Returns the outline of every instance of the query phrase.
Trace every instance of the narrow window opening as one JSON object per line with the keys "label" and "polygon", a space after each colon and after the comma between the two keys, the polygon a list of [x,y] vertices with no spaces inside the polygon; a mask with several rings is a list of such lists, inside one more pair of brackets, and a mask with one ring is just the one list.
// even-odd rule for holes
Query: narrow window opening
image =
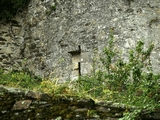
{"label": "narrow window opening", "polygon": [[82,63],[78,62],[78,67],[79,77],[81,74],[81,64]]}
{"label": "narrow window opening", "polygon": [[68,52],[69,53],[72,55],[72,76],[73,78],[77,77],[81,75],[81,64],[80,60],[81,48],[79,44],[78,46],[78,50],[76,50]]}

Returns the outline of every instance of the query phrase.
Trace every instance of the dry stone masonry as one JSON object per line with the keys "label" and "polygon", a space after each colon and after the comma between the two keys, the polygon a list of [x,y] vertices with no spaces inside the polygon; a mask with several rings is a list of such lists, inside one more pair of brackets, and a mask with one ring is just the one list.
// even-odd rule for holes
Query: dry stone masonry
{"label": "dry stone masonry", "polygon": [[[157,73],[160,71],[159,63],[160,65],[160,38],[160,0],[96,0],[31,0],[27,10],[17,14],[11,21],[7,22],[4,20],[0,21],[0,67],[7,70],[28,68],[29,70],[42,77],[55,77],[61,80],[72,79],[76,78],[79,74],[83,75],[87,73],[91,73],[94,69],[92,68],[93,64],[93,59],[98,59],[100,54],[105,46],[107,45],[109,39],[110,29],[114,29],[114,38],[116,45],[115,47],[123,52],[123,58],[127,60],[127,50],[130,48],[135,46],[137,40],[144,40],[146,47],[152,42],[155,44],[155,49],[151,56],[154,72]],[[79,45],[81,49],[81,52],[74,54],[74,51],[79,51]]]}
{"label": "dry stone masonry", "polygon": [[[35,92],[27,90],[22,90],[22,89],[0,86],[0,119],[3,120],[117,120],[122,117],[123,117],[123,112],[128,111],[134,112],[133,111],[137,108],[134,106],[130,107],[123,105],[125,104],[113,103],[112,101],[104,102],[96,102],[91,99],[82,98],[76,97],[61,97],[51,96],[45,93]],[[160,111],[156,110],[158,111],[154,112],[143,111],[140,117],[144,120],[159,120],[160,118]]]}

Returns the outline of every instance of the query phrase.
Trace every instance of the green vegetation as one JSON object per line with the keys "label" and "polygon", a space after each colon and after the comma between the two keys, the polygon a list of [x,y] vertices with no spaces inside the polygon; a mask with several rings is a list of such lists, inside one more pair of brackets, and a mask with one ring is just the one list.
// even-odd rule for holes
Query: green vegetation
{"label": "green vegetation", "polygon": [[51,5],[50,6],[48,9],[47,7],[46,14],[49,15],[54,11],[57,9],[56,8],[55,3]]}
{"label": "green vegetation", "polygon": [[[141,107],[151,107],[155,104],[159,104],[160,100],[159,93],[160,95],[160,88],[158,82],[159,77],[160,79],[160,75],[154,75],[152,69],[152,67],[150,63],[150,55],[154,47],[153,43],[149,46],[147,50],[144,50],[144,44],[142,41],[138,41],[135,50],[131,49],[129,53],[129,61],[127,62],[123,61],[123,60],[120,56],[122,55],[117,55],[118,51],[114,50],[113,40],[113,36],[111,36],[111,41],[110,39],[109,46],[104,49],[104,54],[102,58],[101,59],[102,62],[105,67],[105,71],[99,71],[93,76],[82,76],[77,82],[82,90],[88,91],[87,94],[89,94],[96,98],[100,99],[107,100],[113,99],[114,101],[119,102],[121,101],[123,103],[135,105]],[[116,62],[112,62],[116,60]]]}
{"label": "green vegetation", "polygon": [[6,73],[5,74],[3,70],[0,70],[0,85],[5,85],[13,87],[18,87],[28,89],[33,89],[37,87],[38,87],[42,80],[41,78],[33,75],[32,73],[24,71],[13,71]]}
{"label": "green vegetation", "polygon": [[10,19],[14,16],[15,16],[18,10],[23,9],[21,10],[25,9],[23,8],[27,6],[30,0],[0,0],[0,19],[5,19],[9,20]]}
{"label": "green vegetation", "polygon": [[103,71],[99,71],[93,76],[82,76],[77,82],[79,86],[80,90],[78,91],[82,92],[85,91],[85,93],[91,96],[96,99],[105,101],[109,100],[116,102],[123,103],[130,106],[136,106],[138,109],[133,112],[129,112],[124,113],[124,118],[120,119],[123,120],[135,120],[139,119],[139,117],[140,113],[143,109],[152,111],[160,108],[160,88],[159,84],[160,75],[155,75],[153,72],[152,67],[150,61],[150,56],[154,46],[153,44],[150,44],[146,50],[144,48],[144,42],[140,41],[137,42],[137,46],[129,51],[129,59],[127,62],[123,60],[121,53],[117,50],[114,47],[113,35],[111,34],[110,38],[112,39],[108,42],[108,46],[104,49],[103,53],[103,57],[100,59],[102,63],[105,68]]}
{"label": "green vegetation", "polygon": [[80,77],[77,83],[79,87],[79,92],[81,92],[85,91],[85,94],[92,96],[92,98],[105,101],[109,100],[116,102],[125,104],[131,106],[136,106],[138,109],[131,113],[129,111],[125,113],[124,114],[124,118],[120,120],[135,120],[139,119],[139,117],[140,113],[143,109],[152,111],[160,108],[160,88],[159,84],[160,84],[159,78],[160,80],[160,75],[154,74],[152,68],[150,61],[150,56],[154,46],[153,44],[150,44],[146,50],[144,48],[144,42],[140,41],[137,42],[137,46],[133,49],[130,50],[128,55],[129,57],[128,61],[124,61],[121,57],[122,56],[120,52],[114,48],[113,34],[112,36],[112,33],[110,37],[111,39],[109,42],[107,47],[105,48],[103,52],[103,57],[99,60],[101,60],[103,65],[106,68],[102,71],[98,71],[94,76],[84,76]]}
{"label": "green vegetation", "polygon": [[68,81],[63,84],[58,84],[58,79],[49,80],[51,79],[40,81],[42,80],[34,76],[30,73],[22,72],[23,71],[12,72],[5,74],[1,70],[0,75],[0,84],[14,86],[19,86],[23,88],[27,88],[34,89],[48,93],[54,96],[65,96],[65,97],[69,96],[88,97],[94,100],[111,101],[115,102],[122,103],[128,106],[135,106],[138,108],[134,112],[126,111],[123,118],[121,120],[129,120],[139,119],[139,116],[142,110],[147,110],[152,111],[160,108],[160,87],[159,83],[160,75],[158,74],[154,74],[152,68],[150,61],[150,56],[154,46],[153,44],[150,44],[147,49],[144,49],[144,41],[138,41],[136,47],[131,49],[128,54],[128,61],[124,61],[120,52],[118,52],[114,47],[114,43],[113,36],[111,33],[110,38],[111,38],[108,43],[108,46],[104,49],[102,57],[99,59],[104,67],[103,71],[99,70],[92,75],[80,76],[78,80],[74,81]]}

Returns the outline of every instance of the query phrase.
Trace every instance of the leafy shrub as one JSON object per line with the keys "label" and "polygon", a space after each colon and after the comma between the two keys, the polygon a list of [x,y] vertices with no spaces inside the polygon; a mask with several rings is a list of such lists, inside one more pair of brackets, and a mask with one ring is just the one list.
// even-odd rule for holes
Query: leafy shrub
{"label": "leafy shrub", "polygon": [[79,92],[81,92],[86,93],[91,95],[95,98],[98,98],[108,100],[113,100],[117,102],[122,102],[126,104],[130,104],[148,108],[157,107],[159,106],[160,100],[159,93],[160,95],[160,89],[158,80],[160,79],[160,75],[158,74],[154,74],[153,72],[151,63],[150,58],[151,53],[155,45],[151,44],[150,44],[147,49],[144,49],[144,42],[142,41],[138,41],[136,47],[129,50],[128,57],[128,61],[124,61],[120,52],[119,52],[114,48],[114,44],[113,35],[111,34],[110,38],[111,38],[108,43],[108,46],[104,49],[102,57],[100,59],[104,67],[104,70],[102,71],[99,70],[97,73],[92,76],[86,75],[87,76],[82,76],[76,81],[77,83],[76,87],[77,86],[79,86]]}
{"label": "leafy shrub", "polygon": [[137,109],[133,112],[127,112],[124,114],[124,118],[121,119],[123,120],[129,120],[140,119],[140,114],[143,109],[147,109],[151,111],[154,109],[158,109],[160,106],[160,85],[159,87],[160,74],[154,74],[153,71],[150,58],[152,50],[154,49],[154,45],[152,44],[149,45],[148,48],[144,49],[144,42],[142,41],[138,41],[136,47],[129,50],[128,57],[128,61],[124,61],[120,52],[115,49],[114,46],[113,36],[111,33],[110,38],[111,38],[108,43],[108,46],[104,49],[102,57],[100,59],[104,68],[103,72],[99,70],[97,73],[92,76],[87,75],[85,76],[81,76],[77,81],[77,85],[79,89],[79,92],[82,92],[90,95],[96,99],[109,100],[126,104],[131,105],[137,106],[139,109]]}
{"label": "leafy shrub", "polygon": [[[113,38],[111,37],[112,38],[109,43],[108,47],[105,48],[103,53],[104,53],[103,57],[101,59],[102,62],[105,67],[105,71],[103,75],[104,75],[107,80],[106,87],[107,90],[108,88],[113,91],[117,91],[122,94],[122,93],[126,94],[126,96],[125,100],[128,100],[128,104],[132,102],[139,105],[142,103],[146,104],[150,103],[150,105],[154,103],[158,103],[160,99],[158,96],[160,88],[158,84],[158,79],[160,79],[160,75],[156,75],[153,73],[152,66],[150,62],[150,56],[154,46],[153,44],[150,44],[146,50],[144,48],[144,42],[142,41],[138,41],[136,46],[135,49],[130,49],[129,54],[129,58],[128,62],[125,62],[120,56],[122,55],[117,54],[118,52],[112,47],[114,47],[113,42]],[[112,61],[119,55],[119,59],[115,62]]]}

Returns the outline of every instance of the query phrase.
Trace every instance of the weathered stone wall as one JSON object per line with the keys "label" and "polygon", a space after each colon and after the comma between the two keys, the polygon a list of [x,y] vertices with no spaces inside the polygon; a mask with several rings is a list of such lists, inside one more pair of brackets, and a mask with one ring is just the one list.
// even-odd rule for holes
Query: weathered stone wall
{"label": "weathered stone wall", "polygon": [[[47,94],[43,93],[24,90],[2,86],[0,86],[0,119],[3,120],[117,120],[122,117],[123,117],[123,113],[127,108],[127,111],[133,111],[137,108],[135,107],[128,107],[123,104],[116,103],[110,102],[112,101],[104,102],[96,102],[90,99],[81,98],[75,97],[59,97],[51,96]],[[157,110],[152,112],[148,112],[144,110],[145,111],[141,113],[140,117],[144,120],[150,119],[155,120],[159,120],[160,118],[160,111]]]}
{"label": "weathered stone wall", "polygon": [[[154,70],[156,73],[160,71],[159,62],[159,54],[160,22],[160,0],[97,0],[32,0],[28,6],[28,10],[21,13],[8,23],[1,21],[0,24],[0,64],[2,68],[7,69],[26,67],[37,75],[44,77],[47,76],[55,76],[62,80],[74,78],[79,74],[84,74],[89,73],[92,69],[92,57],[93,59],[96,51],[99,55],[107,44],[109,37],[109,32],[111,28],[114,29],[114,39],[118,49],[123,50],[124,60],[127,56],[126,52],[130,47],[134,47],[137,40],[144,40],[147,47],[150,42],[155,42],[155,48],[151,58]],[[72,63],[74,58],[77,64]],[[78,54],[78,58],[75,57],[75,53]],[[80,52],[76,52],[79,50],[80,45]]]}

